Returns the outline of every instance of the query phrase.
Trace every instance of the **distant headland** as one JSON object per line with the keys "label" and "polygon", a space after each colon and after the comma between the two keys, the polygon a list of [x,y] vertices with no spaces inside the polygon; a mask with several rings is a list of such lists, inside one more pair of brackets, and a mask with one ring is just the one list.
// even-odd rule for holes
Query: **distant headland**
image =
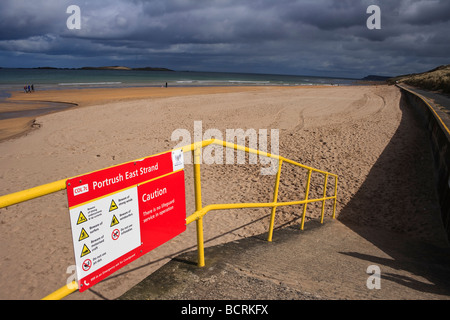
{"label": "distant headland", "polygon": [[370,75],[361,79],[361,80],[366,81],[386,81],[392,77],[386,76]]}
{"label": "distant headland", "polygon": [[110,66],[96,67],[92,67],[86,66],[88,67],[74,68],[66,68],[46,67],[42,67],[30,68],[33,69],[38,69],[59,70],[116,70],[135,71],[168,71],[172,72],[175,71],[167,68],[153,67],[132,68],[123,66]]}

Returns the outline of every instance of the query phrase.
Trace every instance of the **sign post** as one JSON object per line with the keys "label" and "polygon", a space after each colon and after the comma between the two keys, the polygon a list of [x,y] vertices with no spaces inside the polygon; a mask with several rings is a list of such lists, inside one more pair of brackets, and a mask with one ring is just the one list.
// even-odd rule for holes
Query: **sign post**
{"label": "sign post", "polygon": [[67,192],[78,282],[80,293],[86,290],[124,266],[178,235],[186,230],[185,220],[186,214],[183,152],[178,150],[109,168],[67,180]]}

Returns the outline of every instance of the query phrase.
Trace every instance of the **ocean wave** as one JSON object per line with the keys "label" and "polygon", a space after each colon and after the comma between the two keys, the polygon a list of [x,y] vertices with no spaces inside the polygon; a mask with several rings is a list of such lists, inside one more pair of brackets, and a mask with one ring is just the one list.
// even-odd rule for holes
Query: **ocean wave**
{"label": "ocean wave", "polygon": [[123,83],[121,82],[82,82],[80,83],[60,83],[57,85],[62,86],[81,86],[86,85],[84,86],[97,85],[118,85]]}
{"label": "ocean wave", "polygon": [[180,84],[204,84],[202,85],[209,84],[250,84],[261,85],[270,84],[273,82],[269,81],[248,80],[216,80],[212,79],[210,80],[179,80],[175,81],[175,83]]}

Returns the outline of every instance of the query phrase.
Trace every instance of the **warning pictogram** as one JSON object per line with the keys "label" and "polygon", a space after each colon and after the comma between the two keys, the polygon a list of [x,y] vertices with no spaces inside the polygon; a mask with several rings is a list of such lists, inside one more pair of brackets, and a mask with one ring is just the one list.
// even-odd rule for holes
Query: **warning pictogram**
{"label": "warning pictogram", "polygon": [[114,201],[113,199],[111,202],[111,203],[109,211],[110,212],[115,210],[119,208],[118,207]]}
{"label": "warning pictogram", "polygon": [[89,237],[89,236],[85,229],[83,228],[82,228],[79,239],[79,241],[81,241]]}
{"label": "warning pictogram", "polygon": [[81,257],[82,257],[90,253],[91,253],[91,252],[87,246],[86,245],[85,243],[84,245],[81,253]]}
{"label": "warning pictogram", "polygon": [[92,264],[92,261],[89,259],[88,259],[84,261],[82,265],[82,269],[85,271],[87,271],[91,268]]}
{"label": "warning pictogram", "polygon": [[120,231],[117,229],[116,229],[112,232],[111,236],[113,240],[118,240],[120,236]]}
{"label": "warning pictogram", "polygon": [[79,216],[77,221],[77,225],[78,225],[87,221],[88,221],[86,217],[84,215],[82,211],[80,211]]}
{"label": "warning pictogram", "polygon": [[114,215],[112,219],[110,227],[112,227],[118,224],[119,224],[119,222],[116,216]]}

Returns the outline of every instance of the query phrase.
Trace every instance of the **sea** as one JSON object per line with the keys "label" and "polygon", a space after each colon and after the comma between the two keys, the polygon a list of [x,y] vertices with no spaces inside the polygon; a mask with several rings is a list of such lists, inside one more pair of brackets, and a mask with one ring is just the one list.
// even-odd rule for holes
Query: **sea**
{"label": "sea", "polygon": [[0,90],[4,91],[12,89],[22,90],[25,85],[34,85],[35,89],[44,90],[79,88],[106,88],[147,86],[151,87],[170,86],[241,86],[245,85],[252,86],[281,86],[330,85],[350,85],[355,83],[356,79],[347,79],[290,75],[262,74],[238,73],[208,72],[174,71],[158,71],[124,70],[46,69],[14,69],[2,68],[0,72]]}
{"label": "sea", "polygon": [[[14,92],[24,92],[24,86],[33,86],[35,91],[50,90],[59,90],[93,88],[155,87],[224,86],[299,86],[322,85],[353,85],[358,84],[358,80],[354,79],[334,78],[307,76],[266,74],[208,72],[174,71],[121,70],[83,69],[57,69],[47,68],[25,69],[0,68],[0,105]],[[26,110],[6,112],[0,112],[0,120],[21,117],[27,117],[40,115],[62,109],[73,107],[73,105],[48,102],[45,108],[40,107],[32,110]],[[34,102],[18,101],[8,101],[9,104],[29,104]]]}

